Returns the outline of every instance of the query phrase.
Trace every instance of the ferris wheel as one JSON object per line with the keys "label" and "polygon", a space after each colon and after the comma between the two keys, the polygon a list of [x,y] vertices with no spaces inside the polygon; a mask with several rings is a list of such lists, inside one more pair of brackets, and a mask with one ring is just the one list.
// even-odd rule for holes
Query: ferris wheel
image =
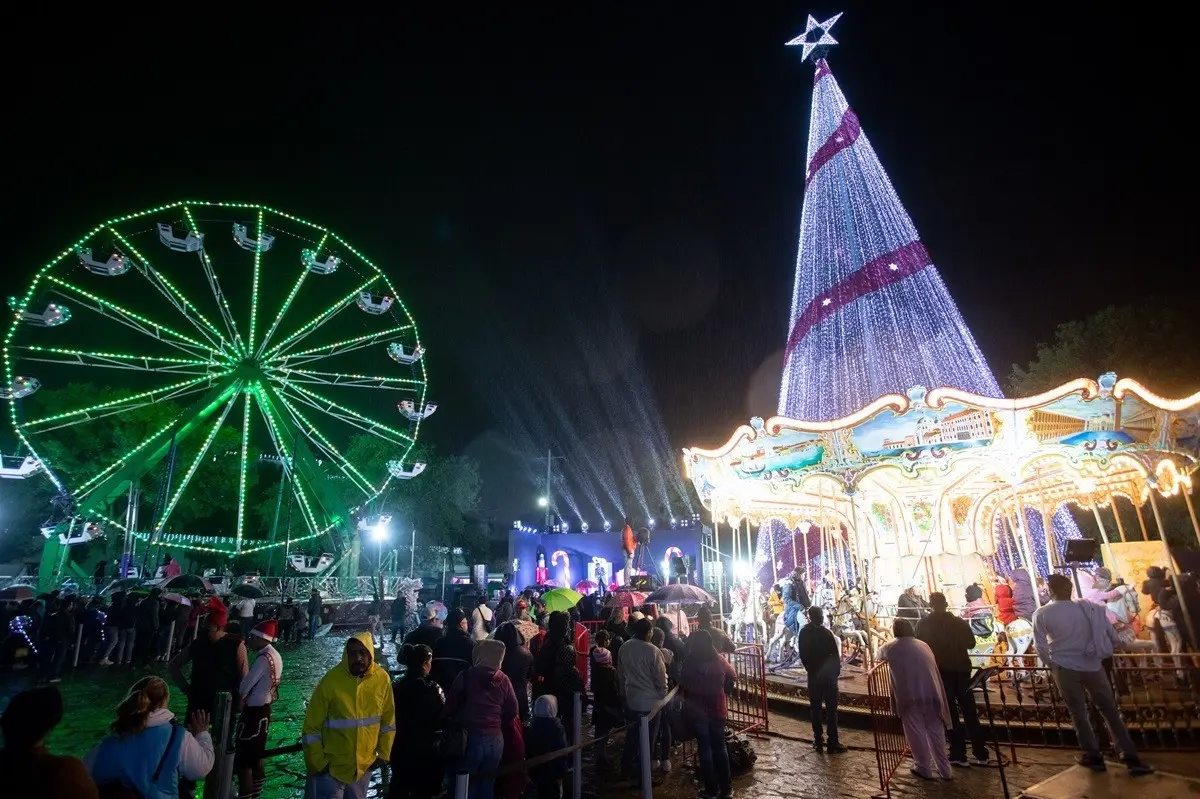
{"label": "ferris wheel", "polygon": [[[395,480],[417,477],[426,465],[408,460],[423,421],[437,409],[426,397],[425,355],[415,322],[387,275],[344,239],[324,227],[258,204],[184,201],[118,217],[91,230],[38,271],[27,291],[9,301],[15,318],[5,338],[3,391],[17,437],[60,489],[73,500],[73,519],[101,524],[152,544],[240,555],[284,544],[267,538],[250,518],[264,498],[247,490],[264,461],[277,467],[300,523],[290,543],[329,536],[343,552],[354,535],[354,515]],[[196,475],[221,466],[237,476],[236,505],[220,529],[189,529],[173,522],[202,489]],[[73,474],[57,469],[55,454],[97,430],[110,430],[116,416],[137,412],[157,420],[136,436],[95,452],[73,452]],[[135,486],[156,496],[149,520],[113,510]],[[368,436],[387,456],[354,462],[346,454],[354,436]],[[81,384],[107,388],[108,393],[61,402],[67,387]]]}

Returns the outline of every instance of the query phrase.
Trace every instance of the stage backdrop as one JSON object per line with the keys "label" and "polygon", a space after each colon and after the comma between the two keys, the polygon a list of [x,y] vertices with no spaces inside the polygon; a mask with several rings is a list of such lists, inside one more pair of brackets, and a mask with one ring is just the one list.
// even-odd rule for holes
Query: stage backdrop
{"label": "stage backdrop", "polygon": [[[509,533],[509,560],[506,570],[514,571],[513,587],[517,590],[536,583],[539,546],[544,554],[544,562],[548,578],[561,585],[572,587],[582,580],[594,579],[596,564],[602,565],[608,583],[612,583],[613,575],[624,568],[624,555],[620,531],[556,534],[541,534],[512,529]],[[695,564],[692,578],[697,585],[702,585],[700,547],[704,528],[697,526],[691,528],[656,530],[652,532],[649,550],[651,563],[645,564],[646,571],[657,570],[659,577],[663,577],[662,566],[667,553],[693,559]]]}

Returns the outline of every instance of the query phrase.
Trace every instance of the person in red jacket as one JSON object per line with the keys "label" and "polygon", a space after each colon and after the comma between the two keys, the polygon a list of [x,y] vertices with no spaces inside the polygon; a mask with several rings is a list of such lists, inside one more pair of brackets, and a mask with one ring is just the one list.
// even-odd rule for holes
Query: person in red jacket
{"label": "person in red jacket", "polygon": [[996,586],[995,593],[997,608],[997,615],[1002,624],[1007,625],[1018,618],[1015,606],[1012,588],[1005,583],[1001,583]]}

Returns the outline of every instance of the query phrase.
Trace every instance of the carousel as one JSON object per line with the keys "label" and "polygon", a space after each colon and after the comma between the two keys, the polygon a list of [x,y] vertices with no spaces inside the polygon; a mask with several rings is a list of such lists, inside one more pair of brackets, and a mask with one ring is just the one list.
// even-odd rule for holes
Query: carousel
{"label": "carousel", "polygon": [[[1200,392],[1181,399],[1162,398],[1136,381],[1107,373],[1097,380],[1081,378],[1039,395],[1015,399],[981,396],[952,388],[913,387],[904,395],[888,394],[847,417],[827,422],[807,422],[781,417],[751,419],[719,449],[684,449],[685,470],[706,509],[734,530],[735,552],[752,552],[751,527],[768,540],[758,545],[756,562],[734,567],[759,587],[770,587],[797,570],[815,589],[830,588],[834,607],[850,604],[868,630],[885,631],[901,593],[942,591],[953,607],[965,606],[968,586],[983,586],[988,597],[1003,575],[1026,581],[1036,599],[1038,577],[1067,564],[1050,519],[1067,503],[1091,513],[1100,532],[1102,560],[1117,578],[1140,582],[1148,565],[1163,565],[1177,575],[1164,534],[1161,507],[1164,502],[1184,502],[1197,542],[1200,532],[1191,492],[1200,457]],[[1115,511],[1119,502],[1132,503],[1139,529],[1127,529]]]}

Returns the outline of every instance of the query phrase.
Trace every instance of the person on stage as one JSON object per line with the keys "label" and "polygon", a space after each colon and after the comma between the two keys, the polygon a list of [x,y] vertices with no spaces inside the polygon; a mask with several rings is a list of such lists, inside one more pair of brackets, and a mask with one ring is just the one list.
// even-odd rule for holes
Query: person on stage
{"label": "person on stage", "polygon": [[277,699],[283,664],[281,657],[273,645],[278,639],[277,621],[269,620],[256,625],[246,639],[246,648],[257,653],[253,664],[239,686],[243,707],[235,733],[235,767],[239,782],[239,799],[259,799],[264,781],[263,754],[265,749],[273,702]]}

